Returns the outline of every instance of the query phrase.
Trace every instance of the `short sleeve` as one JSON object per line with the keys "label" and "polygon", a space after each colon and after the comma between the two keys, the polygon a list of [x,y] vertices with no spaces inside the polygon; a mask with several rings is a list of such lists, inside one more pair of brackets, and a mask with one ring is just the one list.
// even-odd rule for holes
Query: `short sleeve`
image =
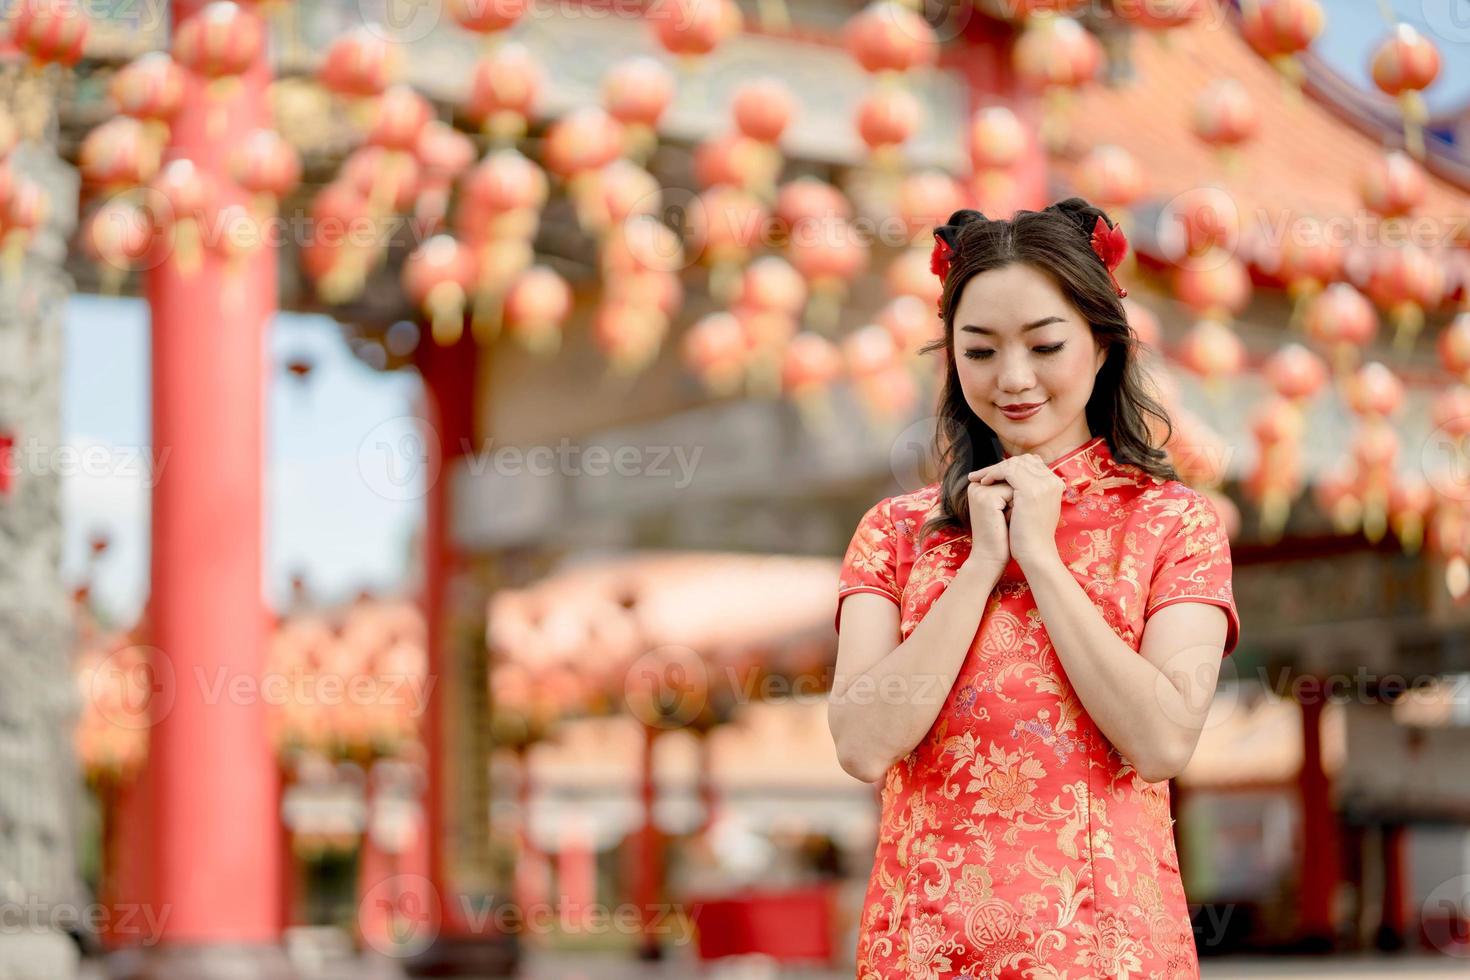
{"label": "short sleeve", "polygon": [[1227,533],[1215,507],[1208,497],[1195,493],[1180,520],[1161,547],[1155,565],[1144,622],[1160,608],[1181,601],[1205,602],[1219,606],[1225,611],[1228,623],[1223,655],[1229,655],[1239,642],[1240,624],[1233,593],[1232,564]]}
{"label": "short sleeve", "polygon": [[847,549],[840,571],[834,629],[840,630],[840,612],[842,600],[853,593],[868,592],[884,596],[900,606],[901,597],[896,578],[897,568],[897,539],[890,512],[890,498],[886,498],[869,509],[860,521]]}

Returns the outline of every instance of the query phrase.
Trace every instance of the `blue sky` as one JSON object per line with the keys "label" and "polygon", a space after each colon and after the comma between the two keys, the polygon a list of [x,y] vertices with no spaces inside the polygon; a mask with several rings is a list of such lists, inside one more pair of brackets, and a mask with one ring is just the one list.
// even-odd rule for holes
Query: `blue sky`
{"label": "blue sky", "polygon": [[[422,515],[419,493],[379,493],[386,483],[363,467],[372,465],[373,454],[359,452],[370,434],[410,430],[419,387],[416,375],[375,373],[351,356],[334,321],[320,316],[279,314],[271,334],[266,490],[265,597],[277,607],[288,597],[291,574],[301,571],[314,597],[326,602],[352,597],[361,588],[385,593],[405,587],[411,537]],[[149,324],[146,304],[134,299],[76,295],[67,305],[63,392],[64,443],[77,447],[106,446],[108,465],[75,467],[63,475],[64,573],[70,583],[84,577],[89,538],[95,528],[106,528],[112,544],[97,570],[93,591],[102,609],[126,622],[136,617],[146,596],[148,573],[148,493],[139,450],[149,444]],[[285,362],[304,353],[315,365],[305,384],[285,372]]]}
{"label": "blue sky", "polygon": [[[1440,77],[1425,93],[1431,112],[1465,106],[1470,100],[1470,0],[1392,0],[1391,4],[1400,20],[1412,25],[1436,44],[1441,54],[1442,65]],[[1381,12],[1380,0],[1324,0],[1323,5],[1327,15],[1327,27],[1314,47],[1315,51],[1360,87],[1373,90],[1369,68],[1373,53],[1390,30]]]}

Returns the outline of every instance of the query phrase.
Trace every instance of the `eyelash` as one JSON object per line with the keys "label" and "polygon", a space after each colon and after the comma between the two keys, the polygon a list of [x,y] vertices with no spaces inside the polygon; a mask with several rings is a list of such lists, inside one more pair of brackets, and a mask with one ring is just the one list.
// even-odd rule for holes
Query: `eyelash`
{"label": "eyelash", "polygon": [[[978,350],[971,350],[964,352],[964,356],[971,359],[980,360],[994,352],[986,349],[980,349]],[[1063,342],[1052,346],[1033,348],[1037,353],[1044,354],[1052,354],[1060,351],[1065,345]]]}

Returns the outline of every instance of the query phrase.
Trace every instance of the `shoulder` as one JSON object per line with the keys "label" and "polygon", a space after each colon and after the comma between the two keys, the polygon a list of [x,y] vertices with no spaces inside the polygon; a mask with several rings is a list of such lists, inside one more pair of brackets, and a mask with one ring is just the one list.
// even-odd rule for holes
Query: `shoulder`
{"label": "shoulder", "polygon": [[930,516],[939,512],[940,488],[937,482],[914,491],[906,492],[883,498],[872,505],[865,514],[859,526],[869,536],[880,536],[891,541],[895,552],[900,557],[914,553],[921,529]]}
{"label": "shoulder", "polygon": [[1216,507],[1208,495],[1178,480],[1165,480],[1150,478],[1150,482],[1144,485],[1137,499],[1137,506],[1147,512],[1150,517],[1183,519],[1190,518],[1195,522],[1219,518]]}

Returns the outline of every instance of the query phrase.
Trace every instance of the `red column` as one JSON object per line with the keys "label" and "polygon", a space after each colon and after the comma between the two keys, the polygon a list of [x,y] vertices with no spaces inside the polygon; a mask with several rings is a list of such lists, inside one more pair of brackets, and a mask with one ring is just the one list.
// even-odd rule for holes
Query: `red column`
{"label": "red column", "polygon": [[655,818],[656,788],[654,768],[654,752],[659,729],[645,723],[640,768],[640,797],[642,812],[642,826],[637,830],[631,854],[634,864],[632,871],[632,900],[639,910],[642,933],[638,955],[645,960],[661,959],[663,951],[657,935],[652,930],[663,877],[662,850]]}
{"label": "red column", "polygon": [[1384,882],[1381,923],[1376,937],[1377,948],[1384,950],[1399,950],[1405,946],[1408,933],[1407,833],[1403,824],[1391,824],[1381,828]]}
{"label": "red column", "polygon": [[1322,765],[1320,725],[1325,699],[1320,687],[1310,684],[1300,700],[1303,741],[1303,761],[1298,780],[1302,821],[1300,938],[1310,947],[1331,948],[1335,943],[1335,924],[1333,914],[1333,900],[1338,880],[1338,850],[1335,820],[1331,807],[1329,781]]}
{"label": "red column", "polygon": [[[152,436],[158,477],[152,496],[150,642],[162,652],[164,694],[155,698],[148,778],[152,796],[152,903],[167,913],[160,958],[190,976],[213,977],[219,948],[258,947],[268,959],[279,955],[279,778],[267,737],[265,707],[260,698],[233,694],[218,679],[255,685],[263,668],[266,637],[261,575],[265,336],[276,307],[275,253],[265,248],[227,273],[223,260],[206,249],[200,266],[187,265],[171,254],[148,273],[145,290],[152,314]],[[184,106],[172,123],[167,157],[189,159],[230,188],[227,154],[250,128],[269,124],[269,68],[263,57],[251,69],[226,106],[211,102],[198,79],[187,73]],[[176,23],[204,6],[202,0],[181,0],[172,6]],[[221,131],[207,132],[209,115],[218,108]]]}
{"label": "red column", "polygon": [[429,689],[423,725],[428,777],[425,805],[425,827],[430,881],[441,900],[442,936],[453,937],[468,934],[455,889],[446,838],[451,832],[453,776],[447,757],[445,698],[450,695],[443,682],[447,676],[445,623],[447,586],[459,561],[449,531],[451,505],[448,472],[454,461],[472,450],[474,431],[475,380],[478,351],[467,331],[457,344],[441,348],[425,337],[418,350],[416,359],[425,387],[425,450],[434,457],[428,464],[423,558],[424,576],[423,606],[427,631],[428,675],[436,681]]}

